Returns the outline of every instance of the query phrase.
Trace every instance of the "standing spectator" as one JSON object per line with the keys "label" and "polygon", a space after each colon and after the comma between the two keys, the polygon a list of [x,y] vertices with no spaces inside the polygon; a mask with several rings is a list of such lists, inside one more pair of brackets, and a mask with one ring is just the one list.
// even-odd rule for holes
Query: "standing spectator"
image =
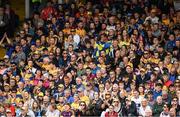
{"label": "standing spectator", "polygon": [[6,3],[5,8],[4,14],[5,13],[4,15],[8,15],[7,16],[8,19],[6,19],[7,21],[6,22],[8,21],[8,25],[6,24],[7,26],[7,33],[8,37],[12,38],[13,37],[14,37],[15,28],[16,28],[19,22],[18,23],[18,18],[14,11],[12,9],[10,5],[11,4],[7,4]]}
{"label": "standing spectator", "polygon": [[48,2],[46,7],[43,9],[42,8],[41,14],[41,18],[44,20],[51,20],[52,17],[55,17],[57,12],[56,13],[56,9],[54,9],[51,2]]}
{"label": "standing spectator", "polygon": [[0,7],[0,38],[2,38],[4,33],[7,31],[7,27],[9,24],[9,19],[7,15],[5,13],[5,9],[2,7]]}
{"label": "standing spectator", "polygon": [[35,28],[38,28],[43,27],[44,23],[44,20],[40,18],[40,14],[37,12],[35,12],[34,15],[33,22],[33,26],[34,24]]}

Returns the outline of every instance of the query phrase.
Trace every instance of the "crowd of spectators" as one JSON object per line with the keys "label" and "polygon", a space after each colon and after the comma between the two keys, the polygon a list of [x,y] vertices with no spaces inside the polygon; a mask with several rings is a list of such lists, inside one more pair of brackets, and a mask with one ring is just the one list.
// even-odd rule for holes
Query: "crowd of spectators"
{"label": "crowd of spectators", "polygon": [[[19,31],[15,34],[14,38],[10,38],[6,32],[4,33],[0,43],[7,51],[3,59],[0,63],[0,117],[23,117],[27,116],[34,117],[50,117],[93,116],[112,117],[125,116],[152,117],[152,116],[169,117],[180,116],[180,79],[179,75],[180,71],[179,55],[180,41],[180,12],[175,10],[172,0],[64,0],[64,2],[55,0],[48,1],[45,7],[40,10],[40,0],[35,3],[33,14],[31,18],[24,21]],[[5,11],[0,8],[0,16]],[[3,25],[1,20],[0,25]]]}

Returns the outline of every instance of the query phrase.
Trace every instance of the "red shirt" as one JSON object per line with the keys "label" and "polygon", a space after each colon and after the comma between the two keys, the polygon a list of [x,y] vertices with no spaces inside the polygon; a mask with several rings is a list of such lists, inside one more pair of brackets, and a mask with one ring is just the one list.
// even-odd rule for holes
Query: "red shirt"
{"label": "red shirt", "polygon": [[106,112],[105,115],[105,117],[118,117],[118,113],[117,112],[113,112],[109,113],[111,112]]}
{"label": "red shirt", "polygon": [[9,106],[11,107],[5,107],[5,109],[7,109],[11,111],[11,113],[12,117],[15,117],[15,107],[12,105]]}
{"label": "red shirt", "polygon": [[173,82],[171,80],[169,80],[163,84],[166,85],[164,86],[169,87]]}
{"label": "red shirt", "polygon": [[41,18],[44,20],[48,20],[46,19],[51,18],[55,16],[56,14],[56,10],[52,7],[51,6],[44,8],[41,12]]}

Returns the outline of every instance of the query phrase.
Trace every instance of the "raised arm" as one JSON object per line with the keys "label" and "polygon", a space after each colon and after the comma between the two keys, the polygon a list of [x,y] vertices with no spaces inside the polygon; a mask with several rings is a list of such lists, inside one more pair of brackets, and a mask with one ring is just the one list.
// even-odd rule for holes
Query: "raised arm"
{"label": "raised arm", "polygon": [[5,32],[5,36],[8,44],[10,45],[11,43],[11,41]]}
{"label": "raised arm", "polygon": [[6,36],[5,37],[6,33],[5,32],[0,42],[0,44],[1,46],[3,42]]}

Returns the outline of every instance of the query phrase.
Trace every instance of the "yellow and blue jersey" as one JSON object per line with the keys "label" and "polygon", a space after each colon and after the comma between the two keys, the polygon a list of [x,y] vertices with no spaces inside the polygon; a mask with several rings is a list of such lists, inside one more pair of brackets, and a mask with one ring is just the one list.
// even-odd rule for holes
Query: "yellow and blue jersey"
{"label": "yellow and blue jersey", "polygon": [[106,55],[112,56],[111,55],[113,51],[112,42],[111,41],[105,42],[101,42],[99,41],[95,43],[93,57],[96,58],[100,56],[100,52],[103,51],[105,51]]}

